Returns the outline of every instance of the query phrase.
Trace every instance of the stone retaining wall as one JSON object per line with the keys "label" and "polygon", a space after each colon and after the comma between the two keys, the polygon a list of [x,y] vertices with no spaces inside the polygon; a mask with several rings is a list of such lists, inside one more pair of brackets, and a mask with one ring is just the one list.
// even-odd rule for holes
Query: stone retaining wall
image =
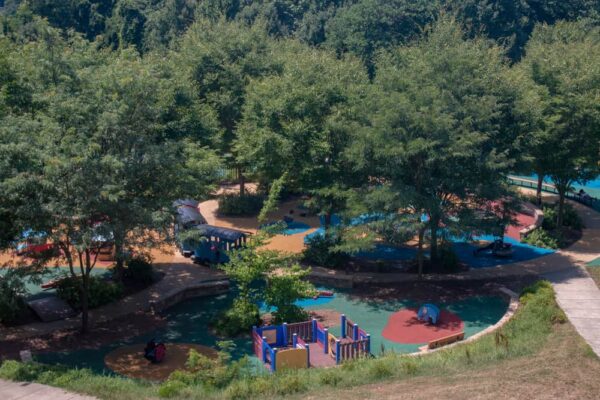
{"label": "stone retaining wall", "polygon": [[542,226],[543,221],[544,217],[543,211],[531,203],[525,202],[521,204],[523,205],[522,211],[523,213],[534,217],[534,223],[524,228],[519,231],[520,237],[522,240],[534,230]]}
{"label": "stone retaining wall", "polygon": [[198,297],[205,297],[227,293],[229,290],[230,284],[228,280],[222,279],[224,280],[205,281],[193,286],[173,290],[163,295],[162,299],[149,301],[150,311],[154,313],[159,313],[185,300]]}

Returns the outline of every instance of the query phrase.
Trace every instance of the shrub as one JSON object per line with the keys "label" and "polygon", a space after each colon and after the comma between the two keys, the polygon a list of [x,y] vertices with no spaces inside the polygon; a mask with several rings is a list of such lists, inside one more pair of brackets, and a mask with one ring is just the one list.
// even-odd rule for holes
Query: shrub
{"label": "shrub", "polygon": [[249,333],[252,327],[260,325],[261,321],[260,316],[259,309],[257,305],[241,299],[236,299],[230,309],[219,315],[213,324],[213,326],[219,336],[232,337],[244,333]]}
{"label": "shrub", "polygon": [[439,256],[441,261],[441,265],[442,271],[450,273],[459,271],[460,267],[460,262],[459,258],[454,251],[452,247],[449,243],[443,243],[439,248]]}
{"label": "shrub", "polygon": [[11,322],[17,319],[19,315],[25,308],[24,297],[27,293],[26,288],[21,275],[15,269],[8,269],[4,275],[5,276],[0,276],[0,322]]}
{"label": "shrub", "polygon": [[227,341],[225,342],[218,342],[217,345],[221,348],[216,359],[207,357],[193,350],[190,351],[186,365],[187,371],[175,371],[169,378],[159,389],[159,395],[162,397],[174,397],[180,395],[183,390],[188,387],[194,385],[200,385],[207,389],[224,388],[235,382],[251,376],[253,367],[251,361],[246,357],[236,361],[231,362],[231,351],[235,351],[235,345],[231,342]]}
{"label": "shrub", "polygon": [[306,248],[303,254],[304,260],[310,263],[328,268],[338,268],[344,266],[349,260],[349,255],[342,252],[331,250],[342,243],[342,241],[338,234],[330,234],[326,235],[315,235],[309,238],[306,244]]}
{"label": "shrub", "polygon": [[549,232],[541,228],[536,228],[527,235],[522,241],[526,243],[536,247],[556,249],[560,247],[561,240]]}
{"label": "shrub", "polygon": [[[122,297],[123,293],[123,288],[121,284],[105,280],[99,277],[89,277],[89,300],[88,304],[89,308],[95,308],[112,302]],[[81,309],[81,302],[80,281],[81,277],[67,277],[59,281],[57,288],[57,295],[76,309]]]}
{"label": "shrub", "polygon": [[295,265],[276,274],[272,274],[268,279],[268,283],[265,292],[265,300],[268,305],[277,309],[273,313],[275,323],[279,324],[286,322],[292,323],[308,320],[308,313],[294,303],[298,300],[316,295],[316,290],[312,284],[305,280],[311,271],[307,269],[302,269],[299,265]]}
{"label": "shrub", "polygon": [[126,277],[134,281],[146,284],[151,284],[154,280],[154,271],[152,266],[149,262],[142,258],[132,258],[127,264]]}
{"label": "shrub", "polygon": [[265,199],[263,195],[251,193],[249,193],[242,196],[235,194],[226,194],[219,197],[219,209],[218,207],[219,214],[229,216],[253,216],[258,214],[262,208]]}
{"label": "shrub", "polygon": [[[583,227],[583,222],[576,210],[571,204],[565,202],[564,206],[563,225],[576,230],[581,230]],[[546,204],[543,206],[544,218],[542,226],[545,230],[550,231],[557,229],[557,226],[558,202],[551,204]]]}

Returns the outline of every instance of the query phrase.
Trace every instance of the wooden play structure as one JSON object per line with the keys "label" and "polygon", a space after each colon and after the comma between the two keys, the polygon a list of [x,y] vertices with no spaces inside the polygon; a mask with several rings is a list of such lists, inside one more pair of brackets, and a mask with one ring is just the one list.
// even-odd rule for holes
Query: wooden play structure
{"label": "wooden play structure", "polygon": [[254,327],[252,332],[254,353],[273,373],[278,370],[333,366],[348,360],[370,356],[370,336],[356,324],[347,319],[345,315],[341,315],[341,333],[339,339],[315,319],[298,323],[259,327]]}

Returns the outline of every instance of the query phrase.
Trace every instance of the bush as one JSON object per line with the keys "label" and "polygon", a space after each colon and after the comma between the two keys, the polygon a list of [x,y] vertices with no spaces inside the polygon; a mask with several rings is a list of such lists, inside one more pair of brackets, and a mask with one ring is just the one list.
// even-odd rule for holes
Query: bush
{"label": "bush", "polygon": [[0,276],[0,322],[12,322],[16,320],[21,312],[25,309],[24,297],[27,293],[22,277],[15,269],[8,269],[4,275],[5,276]]}
{"label": "bush", "polygon": [[[123,296],[123,288],[121,284],[105,280],[101,278],[91,276],[89,282],[89,300],[88,304],[89,308],[95,308],[115,301]],[[74,309],[81,309],[80,287],[81,277],[67,277],[59,281],[57,288],[57,296],[70,304]]]}
{"label": "bush", "polygon": [[152,266],[149,262],[144,259],[140,258],[132,258],[127,264],[126,277],[134,281],[146,284],[151,284],[154,280],[154,271]]}
{"label": "bush", "polygon": [[552,234],[545,230],[541,228],[537,228],[530,232],[523,240],[523,242],[531,245],[537,247],[545,248],[556,249],[560,247],[561,239],[556,237]]}
{"label": "bush", "polygon": [[217,358],[209,358],[193,350],[190,351],[186,365],[186,371],[175,371],[166,382],[161,385],[159,389],[159,395],[162,397],[175,397],[181,395],[186,388],[193,385],[202,386],[207,389],[224,388],[235,382],[252,375],[254,367],[248,358],[246,357],[236,361],[231,361],[231,352],[235,350],[235,345],[231,342],[217,342],[220,350]]}
{"label": "bush", "polygon": [[218,335],[226,337],[233,337],[240,334],[249,333],[252,327],[260,325],[261,322],[259,310],[258,306],[241,299],[236,299],[230,309],[219,315],[212,325]]}
{"label": "bush", "polygon": [[218,207],[219,214],[227,216],[253,216],[258,214],[262,208],[265,199],[263,195],[251,193],[248,193],[243,196],[236,194],[226,194],[219,197],[219,209]]}
{"label": "bush", "polygon": [[303,254],[304,260],[310,263],[328,268],[338,268],[343,266],[348,263],[350,256],[347,254],[342,252],[332,251],[333,247],[340,245],[342,241],[338,234],[329,234],[327,235],[315,235],[309,238],[306,244],[306,248]]}
{"label": "bush", "polygon": [[[583,222],[574,207],[570,203],[565,203],[564,205],[563,226],[577,230],[581,230],[583,227]],[[558,202],[551,204],[546,204],[543,206],[544,218],[542,226],[545,230],[550,231],[556,230],[557,228]]]}
{"label": "bush", "polygon": [[459,258],[454,251],[452,247],[449,243],[443,243],[439,248],[439,255],[441,263],[442,272],[452,273],[460,270],[460,262]]}

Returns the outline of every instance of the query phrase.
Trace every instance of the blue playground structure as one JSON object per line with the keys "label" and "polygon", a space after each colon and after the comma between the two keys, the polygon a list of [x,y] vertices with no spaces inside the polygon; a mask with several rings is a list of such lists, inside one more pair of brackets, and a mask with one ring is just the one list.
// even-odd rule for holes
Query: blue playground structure
{"label": "blue playground structure", "polygon": [[174,230],[178,240],[178,245],[182,254],[186,257],[192,257],[195,262],[208,264],[217,263],[224,263],[230,261],[227,252],[234,249],[245,245],[248,233],[233,229],[208,225],[206,220],[201,214],[198,207],[198,202],[194,200],[188,199],[186,200],[178,200],[173,203],[176,213],[176,221]]}
{"label": "blue playground structure", "polygon": [[315,319],[297,323],[258,327],[253,327],[252,334],[254,353],[267,367],[272,372],[285,369],[296,369],[314,367],[330,367],[352,359],[371,356],[371,336],[343,314],[340,317],[341,333],[339,337],[332,334],[328,329]]}
{"label": "blue playground structure", "polygon": [[417,318],[421,321],[428,322],[434,325],[436,325],[439,319],[440,311],[438,307],[432,304],[423,304],[419,309],[417,314]]}
{"label": "blue playground structure", "polygon": [[228,251],[245,246],[247,238],[247,233],[238,230],[208,225],[197,225],[190,229],[194,229],[200,238],[200,240],[191,239],[191,243],[194,247],[192,258],[195,262],[208,264],[219,263],[225,263],[229,261]]}

